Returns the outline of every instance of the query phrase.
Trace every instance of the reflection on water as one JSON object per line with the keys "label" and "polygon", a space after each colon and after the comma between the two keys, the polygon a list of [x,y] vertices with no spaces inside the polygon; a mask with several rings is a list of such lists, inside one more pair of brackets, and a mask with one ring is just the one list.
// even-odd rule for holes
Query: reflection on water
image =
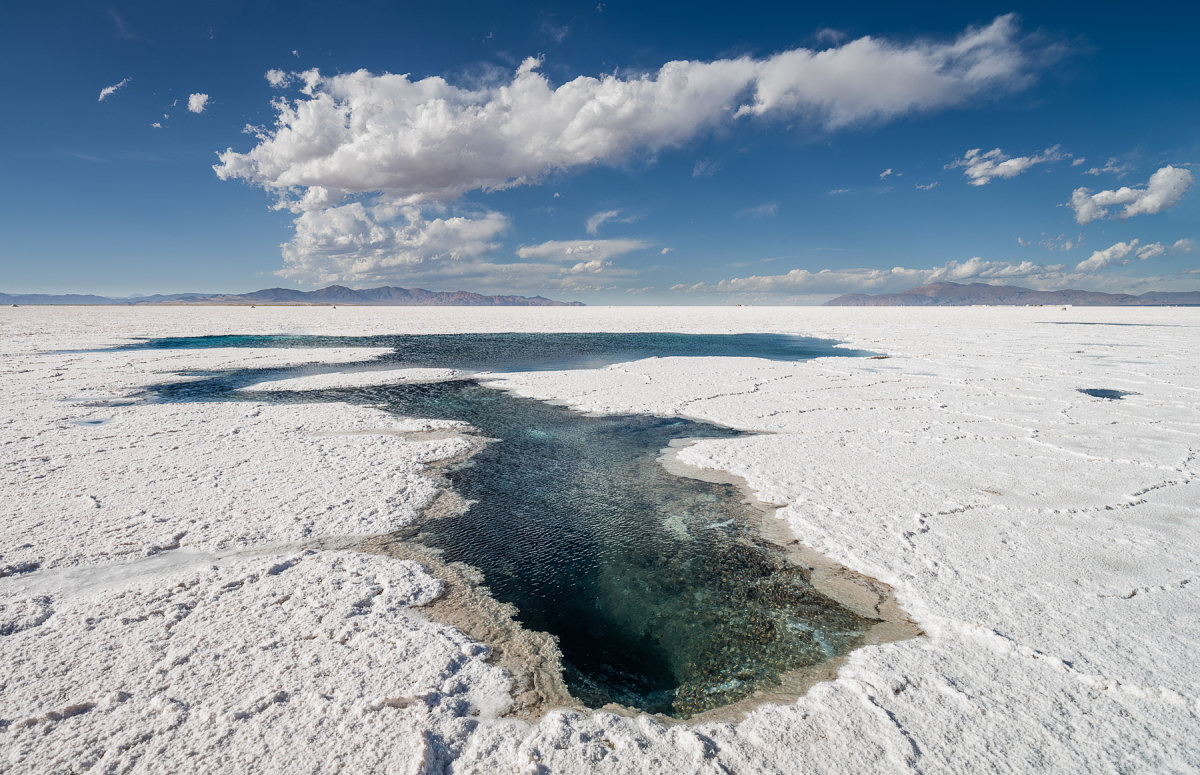
{"label": "reflection on water", "polygon": [[[465,512],[425,522],[404,537],[441,551],[445,559],[478,567],[495,598],[515,605],[523,626],[555,635],[561,648],[565,683],[576,698],[594,708],[612,702],[685,718],[739,700],[777,683],[781,674],[825,661],[855,648],[874,621],[860,617],[813,589],[806,569],[790,563],[781,549],[757,535],[761,514],[734,486],[669,475],[656,458],[673,439],[736,436],[734,431],[691,421],[649,416],[593,416],[464,381],[271,394],[267,400],[286,402],[341,401],[379,405],[400,416],[462,420],[493,441],[446,473],[454,489],[471,504]],[[706,347],[728,354],[760,355],[753,343],[774,357],[804,358],[831,353],[828,343],[791,337],[689,337],[682,335],[475,335],[454,337],[394,337],[401,350],[393,359],[414,365],[497,369],[512,345],[513,361],[525,368],[535,364],[593,363],[632,352],[707,355]],[[228,388],[245,380],[247,375],[226,375],[198,383],[160,388],[163,398],[189,400],[229,397]],[[362,340],[330,339],[321,343],[362,344]],[[246,338],[260,346],[271,340]]]}

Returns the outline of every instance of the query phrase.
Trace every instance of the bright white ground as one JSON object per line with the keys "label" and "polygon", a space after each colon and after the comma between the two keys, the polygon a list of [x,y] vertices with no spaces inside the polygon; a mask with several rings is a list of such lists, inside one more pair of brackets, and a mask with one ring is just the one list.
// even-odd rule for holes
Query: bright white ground
{"label": "bright white ground", "polygon": [[[0,308],[0,465],[0,769],[9,772],[531,772],[1200,772],[1200,466],[1200,309],[466,308],[21,308]],[[554,711],[535,726],[500,718],[508,702],[506,675],[485,661],[486,649],[420,613],[441,586],[416,564],[336,548],[409,522],[436,492],[422,464],[462,453],[461,439],[407,433],[446,425],[396,419],[371,408],[334,405],[139,405],[128,398],[147,383],[178,380],[179,370],[350,361],[372,354],[346,349],[55,353],[153,336],[216,333],[364,334],[513,330],[779,331],[828,336],[891,355],[885,360],[831,358],[802,364],[731,358],[647,360],[596,371],[509,375],[494,384],[592,411],[648,411],[707,419],[770,435],[700,443],[684,452],[686,461],[740,474],[781,512],[799,539],[852,568],[890,583],[928,637],[857,651],[838,674],[792,705],[765,707],[740,724],[663,725],[653,719]],[[1116,388],[1137,393],[1118,402],[1086,397],[1076,388]]]}

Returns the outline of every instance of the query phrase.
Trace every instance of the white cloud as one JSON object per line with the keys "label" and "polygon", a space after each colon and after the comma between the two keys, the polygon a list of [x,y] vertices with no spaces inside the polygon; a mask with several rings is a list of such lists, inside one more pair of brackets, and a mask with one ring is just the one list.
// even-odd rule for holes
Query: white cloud
{"label": "white cloud", "polygon": [[151,124],[152,128],[161,129],[163,128],[161,122],[154,122]]}
{"label": "white cloud", "polygon": [[1038,244],[1051,251],[1066,252],[1079,248],[1084,244],[1084,237],[1081,233],[1073,238],[1065,234],[1060,234],[1053,237],[1047,236],[1040,240]]}
{"label": "white cloud", "polygon": [[796,113],[814,118],[827,129],[880,121],[911,113],[957,105],[976,95],[998,89],[1020,88],[1028,83],[1032,60],[1017,37],[1016,18],[1012,14],[999,17],[986,27],[968,29],[950,43],[917,42],[905,44],[865,37],[822,51],[798,49],[777,54],[761,62],[761,69],[755,81],[753,103],[738,108],[736,115],[763,115],[775,112]]}
{"label": "white cloud", "polygon": [[637,220],[637,216],[621,216],[621,210],[609,210],[595,213],[586,222],[586,230],[588,234],[595,235],[601,225],[609,221],[617,223],[630,223]]}
{"label": "white cloud", "polygon": [[1127,218],[1138,215],[1158,213],[1175,205],[1194,182],[1193,174],[1188,170],[1167,165],[1151,175],[1145,188],[1122,187],[1116,190],[1104,190],[1093,194],[1090,189],[1082,187],[1074,190],[1069,204],[1074,210],[1077,223],[1088,224],[1095,220],[1108,217],[1110,206],[1125,205],[1118,217]]}
{"label": "white cloud", "polygon": [[1123,265],[1127,256],[1135,250],[1139,241],[1135,239],[1130,242],[1118,242],[1106,249],[1094,251],[1090,257],[1080,262],[1076,267],[1076,271],[1085,272],[1094,272],[1114,264]]}
{"label": "white cloud", "polygon": [[916,184],[916,189],[921,190],[931,190],[939,185],[939,181],[934,181],[927,184]]}
{"label": "white cloud", "polygon": [[941,266],[928,269],[912,269],[901,267],[886,269],[853,268],[843,269],[823,269],[815,272],[797,268],[781,275],[755,276],[723,280],[715,284],[697,284],[690,286],[676,286],[672,289],[694,292],[805,293],[842,293],[855,291],[884,292],[904,290],[912,287],[940,281],[967,282],[990,280],[1033,282],[1052,282],[1063,276],[1064,265],[1041,265],[1028,261],[1019,262],[989,261],[976,257],[963,261],[951,261]]}
{"label": "white cloud", "polygon": [[279,69],[269,69],[265,75],[266,81],[274,88],[282,88],[288,86],[292,80],[292,74]]}
{"label": "white cloud", "polygon": [[127,77],[115,84],[105,87],[100,91],[98,101],[103,101],[117,91],[129,83],[133,79]]}
{"label": "white cloud", "polygon": [[1005,154],[999,147],[985,153],[978,148],[968,150],[962,158],[946,165],[946,169],[962,167],[971,185],[978,186],[986,185],[994,178],[1012,178],[1024,172],[1036,164],[1060,160],[1069,155],[1060,152],[1060,146],[1056,145],[1036,155],[1012,157]]}
{"label": "white cloud", "polygon": [[1083,173],[1096,176],[1107,173],[1114,174],[1121,178],[1132,169],[1131,165],[1122,163],[1115,157],[1110,157],[1103,167],[1091,167]]}
{"label": "white cloud", "polygon": [[586,222],[586,232],[593,235],[597,234],[598,227],[606,221],[616,218],[620,215],[620,210],[611,210],[594,213]]}
{"label": "white cloud", "polygon": [[674,251],[674,247],[663,247],[660,252],[661,255],[666,255]]}
{"label": "white cloud", "polygon": [[1065,264],[1039,264],[1029,261],[991,261],[976,257],[963,261],[950,261],[942,265],[923,269],[896,267],[888,269],[858,268],[809,270],[797,268],[779,275],[759,275],[723,280],[713,284],[676,285],[670,289],[679,292],[705,293],[788,294],[882,293],[903,291],[916,286],[945,281],[962,283],[985,282],[1022,285],[1039,289],[1053,289],[1071,287],[1107,287],[1126,292],[1138,287],[1153,287],[1164,278],[1142,278],[1116,274],[1098,275],[1100,269],[1128,264],[1131,256],[1143,260],[1169,253],[1191,252],[1194,248],[1190,240],[1180,240],[1168,247],[1158,243],[1142,245],[1136,240],[1116,244],[1082,262],[1071,272]]}
{"label": "white cloud", "polygon": [[776,216],[778,209],[778,204],[774,202],[768,202],[740,210],[737,214],[738,217],[752,218],[758,219]]}
{"label": "white cloud", "polygon": [[470,190],[505,188],[537,180],[549,172],[618,161],[634,153],[653,153],[685,143],[704,131],[742,116],[799,119],[830,130],[961,104],[971,98],[1028,85],[1032,71],[1043,63],[1030,41],[1020,38],[1014,17],[1002,16],[984,28],[970,28],[951,41],[895,42],[867,37],[825,51],[791,50],[763,59],[744,57],[706,62],[673,60],[655,72],[634,76],[579,77],[555,88],[538,70],[540,61],[528,58],[507,82],[462,88],[435,76],[413,81],[407,75],[375,75],[365,71],[324,77],[314,70],[301,74],[303,99],[276,101],[277,125],[245,154],[226,149],[215,168],[221,179],[240,178],[282,194],[292,187],[322,186],[347,193],[381,192],[411,201],[454,198]]}
{"label": "white cloud", "polygon": [[1103,250],[1098,250],[1077,265],[1076,271],[1094,272],[1112,265],[1122,266],[1129,263],[1131,255],[1142,261],[1172,253],[1187,253],[1193,250],[1190,240],[1182,239],[1169,246],[1156,242],[1143,245],[1136,238],[1128,242],[1119,242]]}
{"label": "white cloud", "polygon": [[892,168],[888,168],[879,174],[879,178],[882,182],[884,180],[889,176],[895,174]]}
{"label": "white cloud", "polygon": [[284,268],[278,272],[281,276],[311,284],[397,281],[408,277],[412,270],[429,264],[477,259],[495,250],[494,239],[509,228],[508,218],[499,213],[489,212],[447,217],[433,217],[414,206],[400,206],[383,203],[368,207],[359,201],[340,206],[303,211],[295,220],[295,235],[283,248]]}
{"label": "white cloud", "polygon": [[722,166],[719,162],[706,159],[695,162],[693,167],[692,178],[712,177]]}
{"label": "white cloud", "polygon": [[603,263],[616,256],[650,247],[649,243],[640,240],[628,239],[600,239],[596,240],[585,240],[549,241],[534,245],[521,246],[516,253],[521,259],[533,259],[558,263],[572,263],[576,265],[593,265],[597,262]]}
{"label": "white cloud", "polygon": [[190,112],[199,114],[203,112],[210,98],[208,94],[202,93],[191,93],[188,99],[187,108]]}
{"label": "white cloud", "polygon": [[839,195],[843,194],[850,193],[850,189],[846,188],[839,188],[837,189],[832,189],[827,193],[830,195]]}

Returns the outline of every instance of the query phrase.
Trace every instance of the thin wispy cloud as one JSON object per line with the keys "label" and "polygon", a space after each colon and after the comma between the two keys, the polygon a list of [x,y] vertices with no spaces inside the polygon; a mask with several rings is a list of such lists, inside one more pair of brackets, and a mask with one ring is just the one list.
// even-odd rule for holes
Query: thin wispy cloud
{"label": "thin wispy cloud", "polygon": [[109,97],[128,84],[133,79],[127,77],[115,84],[105,87],[100,91],[98,101],[102,102]]}
{"label": "thin wispy cloud", "polygon": [[1096,176],[1107,174],[1112,174],[1120,178],[1132,171],[1132,165],[1126,163],[1122,163],[1118,158],[1110,157],[1103,167],[1092,167],[1084,171],[1084,174]]}
{"label": "thin wispy cloud", "polygon": [[622,215],[622,211],[618,209],[597,212],[587,219],[585,226],[587,233],[591,235],[595,235],[603,224],[608,222],[623,223],[630,223],[638,219],[636,216],[626,215]]}
{"label": "thin wispy cloud", "polygon": [[109,15],[113,22],[115,27],[113,37],[125,40],[135,40],[138,36],[133,33],[124,19],[115,9],[110,8],[108,11]]}
{"label": "thin wispy cloud", "polygon": [[775,216],[778,212],[779,207],[777,203],[773,202],[767,202],[738,211],[737,216],[743,218],[761,219]]}

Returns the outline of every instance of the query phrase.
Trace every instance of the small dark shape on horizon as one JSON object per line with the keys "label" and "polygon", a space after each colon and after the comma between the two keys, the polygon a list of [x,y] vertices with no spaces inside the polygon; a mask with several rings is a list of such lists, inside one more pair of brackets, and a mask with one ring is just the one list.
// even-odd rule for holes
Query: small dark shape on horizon
{"label": "small dark shape on horizon", "polygon": [[847,294],[825,302],[824,306],[971,306],[978,305],[1031,306],[1048,305],[1099,306],[1200,306],[1200,292],[1149,292],[1139,295],[1107,293],[1068,289],[1053,291],[1039,291],[1022,287],[981,283],[964,284],[951,282],[938,282],[891,294]]}

